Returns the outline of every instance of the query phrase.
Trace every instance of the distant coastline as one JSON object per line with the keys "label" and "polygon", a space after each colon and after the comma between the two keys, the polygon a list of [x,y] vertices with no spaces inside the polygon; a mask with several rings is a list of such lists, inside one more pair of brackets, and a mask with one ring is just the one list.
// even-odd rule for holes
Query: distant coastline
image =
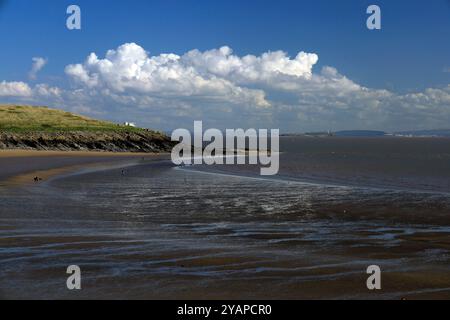
{"label": "distant coastline", "polygon": [[413,137],[419,138],[446,137],[450,137],[450,129],[439,129],[435,130],[400,131],[389,133],[389,132],[373,130],[347,130],[332,132],[331,131],[325,132],[320,131],[318,132],[294,133],[289,133],[280,135],[285,137],[294,136],[317,137],[406,137],[404,138]]}

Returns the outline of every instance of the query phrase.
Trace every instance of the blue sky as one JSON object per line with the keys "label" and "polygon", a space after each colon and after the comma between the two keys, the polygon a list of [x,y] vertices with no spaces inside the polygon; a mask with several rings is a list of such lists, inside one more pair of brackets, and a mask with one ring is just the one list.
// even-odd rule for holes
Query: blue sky
{"label": "blue sky", "polygon": [[[146,50],[151,57],[164,53],[171,53],[181,56],[194,48],[202,52],[227,46],[233,49],[233,54],[239,57],[250,55],[259,56],[265,53],[281,50],[293,59],[301,51],[316,54],[319,59],[313,68],[313,73],[319,73],[323,67],[330,66],[357,85],[374,90],[386,90],[398,96],[402,103],[407,103],[407,94],[418,94],[430,88],[446,91],[450,80],[450,0],[418,1],[358,1],[354,0],[342,1],[270,1],[266,0],[212,1],[201,0],[159,1],[130,0],[126,1],[54,1],[50,0],[34,1],[22,0],[0,1],[0,61],[0,81],[26,83],[32,90],[35,85],[44,83],[49,86],[56,86],[64,90],[75,90],[73,78],[67,77],[66,65],[82,63],[91,52],[95,52],[100,59],[105,57],[106,51],[128,43],[135,43]],[[245,83],[245,88],[263,90],[271,104],[277,102],[277,112],[269,115],[267,109],[262,113],[268,125],[286,126],[286,130],[297,129],[297,125],[288,119],[293,118],[279,110],[287,104],[293,108],[298,98],[287,100],[291,94],[261,84]],[[297,115],[300,119],[298,127],[302,127],[301,115],[305,116],[305,129],[320,129],[324,126],[352,129],[352,123],[339,122],[348,115],[336,114],[326,122],[318,121],[316,126],[310,123],[320,115],[309,116],[311,101],[307,101]],[[82,31],[70,31],[65,28],[66,9],[69,4],[78,4],[82,11]],[[371,4],[378,4],[382,11],[382,30],[371,31],[366,28],[366,8]],[[401,115],[390,109],[389,114],[381,116],[379,121],[370,125],[375,129],[388,129],[395,126]],[[45,58],[47,62],[36,79],[28,79],[33,56]],[[145,122],[160,127],[171,127],[188,122],[179,116],[168,124]],[[173,109],[169,115],[162,108],[152,108],[149,114],[163,118],[174,116]],[[408,123],[398,123],[399,127],[413,129],[414,116],[407,110]],[[260,121],[262,114],[245,108],[245,114]],[[439,126],[432,113],[430,122],[415,127]],[[105,116],[114,120],[118,118],[118,107]],[[355,122],[354,127],[367,127],[368,122]],[[65,107],[69,109],[74,108],[73,98]],[[142,117],[143,106],[136,113],[136,117]],[[94,114],[96,110],[85,108],[86,112]],[[243,86],[242,82],[236,83],[227,78],[234,85]],[[209,110],[210,118],[214,118],[213,111]],[[446,95],[441,104],[447,104]],[[196,103],[207,105],[206,100]],[[282,101],[273,101],[282,96]],[[9,95],[8,101],[15,99]],[[108,112],[104,108],[100,113]]]}

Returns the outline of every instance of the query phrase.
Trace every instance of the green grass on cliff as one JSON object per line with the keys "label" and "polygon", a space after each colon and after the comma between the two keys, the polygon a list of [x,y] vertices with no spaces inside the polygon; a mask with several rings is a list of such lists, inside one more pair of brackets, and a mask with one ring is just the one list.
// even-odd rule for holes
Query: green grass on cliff
{"label": "green grass on cliff", "polygon": [[0,131],[17,133],[30,132],[62,132],[79,131],[118,132],[140,132],[144,129],[130,127],[116,124],[111,122],[96,120],[83,116],[60,110],[52,109],[45,107],[7,105],[0,105]]}

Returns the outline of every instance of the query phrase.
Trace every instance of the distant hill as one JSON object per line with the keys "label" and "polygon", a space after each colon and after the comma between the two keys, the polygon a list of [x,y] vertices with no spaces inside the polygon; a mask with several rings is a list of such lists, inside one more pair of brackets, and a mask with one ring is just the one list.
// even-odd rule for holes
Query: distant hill
{"label": "distant hill", "polygon": [[321,137],[333,137],[331,136],[340,137],[381,137],[385,136],[408,137],[450,137],[450,129],[441,129],[439,130],[428,130],[406,131],[401,131],[397,132],[389,133],[383,131],[369,130],[348,130],[333,132],[310,132],[302,134],[298,133],[282,134],[281,136],[287,137],[292,136],[298,136]]}
{"label": "distant hill", "polygon": [[364,130],[348,130],[346,131],[339,131],[334,133],[335,136],[344,137],[377,137],[384,136],[387,134],[386,133],[382,131]]}
{"label": "distant hill", "polygon": [[424,137],[450,137],[450,129],[443,129],[439,130],[425,130],[411,131],[395,132],[394,135],[399,136],[403,136]]}
{"label": "distant hill", "polygon": [[292,136],[297,136],[320,137],[334,137],[332,136],[341,137],[378,137],[385,136],[388,134],[383,131],[363,130],[345,130],[347,131],[327,132],[323,131],[313,132],[307,132],[302,134],[298,133],[294,133],[282,134],[281,136],[287,137]]}
{"label": "distant hill", "polygon": [[89,150],[122,152],[126,151],[133,152],[154,152],[169,151],[173,144],[165,134],[150,130],[115,124],[111,122],[98,120],[60,110],[43,107],[7,105],[0,105],[0,149],[24,149],[47,150]]}

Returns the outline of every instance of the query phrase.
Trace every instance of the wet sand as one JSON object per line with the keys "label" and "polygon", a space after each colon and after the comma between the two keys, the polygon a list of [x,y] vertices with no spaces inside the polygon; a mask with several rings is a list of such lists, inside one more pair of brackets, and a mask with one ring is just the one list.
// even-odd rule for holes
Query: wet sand
{"label": "wet sand", "polygon": [[[47,158],[41,155],[34,157],[4,157],[0,160],[11,168],[7,180],[13,171],[23,176],[30,173],[18,169],[27,166],[27,158],[37,162],[33,170],[57,170],[71,166],[103,164],[106,159],[110,165],[135,164],[128,167],[126,176],[122,176],[120,167],[101,170],[82,171],[72,175],[59,175],[42,182],[0,192],[0,255],[0,296],[6,299],[324,299],[450,299],[450,198],[449,194],[385,189],[369,189],[350,186],[333,186],[280,179],[265,179],[240,176],[241,171],[228,170],[228,174],[216,174],[213,169],[175,168],[168,162],[143,161],[130,155],[123,158],[94,155],[81,156],[73,160],[64,160],[68,155],[52,155]],[[77,292],[68,291],[65,286],[67,265],[79,264],[83,271],[82,290]],[[382,291],[369,291],[366,287],[366,268],[374,263],[382,268]],[[311,169],[316,162],[303,160],[302,165]],[[359,162],[359,156],[348,163]]]}
{"label": "wet sand", "polygon": [[71,172],[81,171],[84,168],[107,167],[113,165],[123,166],[140,163],[140,161],[166,159],[170,158],[168,154],[130,153],[97,152],[81,151],[69,151],[65,152],[61,151],[42,151],[20,150],[0,150],[0,186],[5,187],[17,186],[34,183],[34,177],[38,177],[44,180]]}

